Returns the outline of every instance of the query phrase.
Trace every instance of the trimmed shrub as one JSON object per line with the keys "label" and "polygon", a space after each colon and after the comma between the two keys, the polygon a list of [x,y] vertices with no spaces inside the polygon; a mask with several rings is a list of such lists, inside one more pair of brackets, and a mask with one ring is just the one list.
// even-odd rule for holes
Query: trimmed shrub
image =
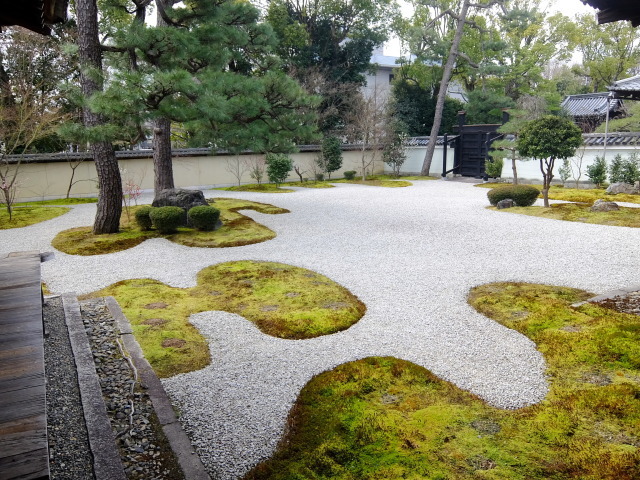
{"label": "trimmed shrub", "polygon": [[182,208],[175,206],[166,206],[162,207],[153,208],[149,215],[154,227],[162,234],[174,233],[181,223],[184,212]]}
{"label": "trimmed shrub", "polygon": [[344,178],[347,180],[352,180],[355,178],[356,172],[357,171],[345,171],[344,174]]}
{"label": "trimmed shrub", "polygon": [[485,171],[488,177],[497,178],[501,177],[503,168],[504,162],[502,158],[497,157],[490,161],[485,162]]}
{"label": "trimmed shrub", "polygon": [[526,207],[534,204],[540,192],[537,188],[529,185],[511,185],[507,186],[503,186],[492,189],[486,194],[492,206],[496,206],[499,201],[506,199],[512,199],[517,206]]}
{"label": "trimmed shrub", "polygon": [[292,159],[286,154],[267,153],[266,158],[267,172],[270,182],[274,183],[277,187],[285,181],[289,173],[293,167]]}
{"label": "trimmed shrub", "polygon": [[587,166],[586,173],[590,180],[599,188],[605,183],[606,179],[607,169],[607,165],[605,160],[602,156],[597,156],[593,163]]}
{"label": "trimmed shrub", "polygon": [[137,223],[141,230],[146,231],[151,230],[153,224],[151,219],[150,214],[154,207],[146,205],[136,210],[135,215],[136,224]]}
{"label": "trimmed shrub", "polygon": [[318,173],[315,175],[316,181],[323,181],[324,179],[324,174],[322,173]]}
{"label": "trimmed shrub", "polygon": [[188,219],[190,224],[195,228],[202,231],[210,231],[214,230],[220,216],[220,212],[217,208],[210,206],[194,206],[188,212]]}

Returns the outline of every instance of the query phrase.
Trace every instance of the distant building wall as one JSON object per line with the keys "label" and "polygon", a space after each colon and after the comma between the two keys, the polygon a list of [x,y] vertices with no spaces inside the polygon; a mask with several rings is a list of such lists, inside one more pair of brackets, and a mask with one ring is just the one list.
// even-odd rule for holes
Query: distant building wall
{"label": "distant building wall", "polygon": [[[174,152],[173,163],[174,179],[176,187],[210,188],[231,186],[238,183],[236,177],[229,171],[236,161],[242,162],[264,157],[260,155],[211,155],[207,149],[186,149]],[[16,201],[25,201],[64,198],[72,175],[71,164],[63,154],[55,155],[28,155],[22,156],[18,177],[19,187]],[[116,152],[123,182],[131,180],[144,190],[152,191],[154,182],[153,162],[150,151]],[[97,196],[98,189],[96,169],[92,159],[86,158],[76,168],[71,196]],[[303,178],[314,179],[313,166],[318,155],[318,147],[307,146],[305,151],[291,155],[294,162],[303,172]],[[331,174],[332,178],[343,178],[343,171],[354,170],[360,174],[362,154],[354,145],[343,151],[343,161],[342,168]],[[373,168],[369,167],[367,172],[382,173],[384,167],[379,150]],[[255,183],[246,170],[241,179],[241,183]],[[293,169],[287,180],[292,181],[300,180]],[[78,161],[78,156],[69,156],[70,161]],[[366,151],[367,160],[373,152]],[[266,172],[262,182],[268,182]]]}
{"label": "distant building wall", "polygon": [[[585,145],[578,150],[576,156],[569,159],[574,173],[567,181],[567,183],[575,182],[574,178],[577,174],[579,164],[581,173],[579,181],[583,183],[589,183],[589,179],[586,174],[587,167],[593,163],[596,157],[605,155],[604,134],[584,134]],[[605,159],[608,165],[612,160],[618,154],[625,158],[634,153],[640,154],[640,133],[614,133],[609,135]],[[426,145],[406,147],[407,158],[401,170],[405,174],[414,174],[420,172],[426,149]],[[525,182],[542,182],[542,177],[539,162],[534,160],[524,161],[517,160],[516,167],[518,178]],[[442,146],[438,145],[434,154],[430,171],[430,175],[439,176],[442,172],[442,156],[443,150]],[[505,159],[501,177],[505,181],[511,181],[513,177],[512,164],[511,159]],[[554,182],[560,182],[559,169],[562,165],[562,160],[556,160],[554,168]],[[447,158],[447,170],[453,168],[454,149],[449,147]],[[390,173],[392,168],[385,164],[385,172]]]}

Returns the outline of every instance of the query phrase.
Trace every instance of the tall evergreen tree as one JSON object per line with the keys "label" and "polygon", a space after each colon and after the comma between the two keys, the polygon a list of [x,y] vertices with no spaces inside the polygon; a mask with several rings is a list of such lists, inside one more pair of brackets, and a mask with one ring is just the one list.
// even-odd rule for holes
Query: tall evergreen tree
{"label": "tall evergreen tree", "polygon": [[370,61],[374,48],[386,40],[392,19],[397,13],[397,3],[393,0],[360,0],[356,2],[346,2],[339,0],[310,1],[274,0],[269,3],[266,20],[273,28],[279,40],[277,52],[283,60],[285,68],[311,92],[320,94],[323,99],[320,108],[320,128],[325,132],[342,132],[351,108],[358,99],[360,87],[365,84],[365,73],[371,69]]}
{"label": "tall evergreen tree", "polygon": [[313,123],[311,119],[314,99],[305,94],[297,83],[285,75],[272,51],[276,42],[269,27],[258,22],[258,11],[248,3],[229,0],[218,2],[194,0],[171,6],[173,2],[165,0],[156,3],[161,21],[156,27],[133,21],[127,28],[114,32],[110,51],[127,53],[129,63],[134,62],[135,68],[129,69],[121,54],[113,58],[114,71],[103,94],[94,96],[93,107],[116,121],[126,118],[140,124],[154,120],[154,146],[156,150],[156,188],[165,188],[172,183],[169,143],[170,127],[166,120],[184,123],[191,143],[229,149],[234,152],[249,149],[256,151],[291,151],[297,142],[312,135]]}
{"label": "tall evergreen tree", "polygon": [[[93,234],[118,233],[122,204],[122,186],[120,173],[112,145],[109,140],[96,139],[90,143],[90,149],[94,160],[99,182],[99,192],[97,210],[93,228]],[[80,81],[83,95],[87,98],[100,93],[103,86],[102,73],[102,54],[98,34],[98,15],[96,0],[76,0],[76,8],[78,28],[78,43],[81,74]],[[87,105],[83,109],[83,119],[85,127],[91,130],[104,126],[104,118]]]}

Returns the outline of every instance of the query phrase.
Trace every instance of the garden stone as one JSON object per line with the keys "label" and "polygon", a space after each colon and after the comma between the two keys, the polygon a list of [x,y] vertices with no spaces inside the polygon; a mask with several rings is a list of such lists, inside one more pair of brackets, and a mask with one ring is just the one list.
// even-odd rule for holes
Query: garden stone
{"label": "garden stone", "polygon": [[617,194],[621,193],[626,194],[640,194],[640,190],[634,185],[622,182],[617,183],[612,183],[606,190],[606,194]]}
{"label": "garden stone", "polygon": [[596,212],[607,212],[612,211],[619,210],[619,206],[614,202],[610,202],[600,199],[593,204],[589,211]]}
{"label": "garden stone", "polygon": [[514,200],[510,199],[503,199],[496,204],[497,209],[502,209],[511,208],[515,206],[515,204]]}
{"label": "garden stone", "polygon": [[181,207],[184,211],[181,221],[180,226],[189,226],[187,215],[188,210],[196,206],[208,206],[209,204],[206,200],[202,191],[198,190],[192,190],[175,188],[173,189],[164,189],[158,193],[152,203],[152,207],[175,206]]}

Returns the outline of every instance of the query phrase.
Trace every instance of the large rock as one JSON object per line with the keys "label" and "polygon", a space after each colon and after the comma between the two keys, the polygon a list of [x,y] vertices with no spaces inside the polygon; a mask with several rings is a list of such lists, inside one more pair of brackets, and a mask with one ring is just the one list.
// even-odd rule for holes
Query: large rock
{"label": "large rock", "polygon": [[594,212],[607,212],[612,211],[619,210],[619,206],[614,202],[610,202],[600,199],[593,204],[593,206],[589,209]]}
{"label": "large rock", "polygon": [[190,208],[203,205],[205,206],[209,205],[204,196],[203,192],[199,190],[191,190],[175,188],[173,189],[166,189],[159,192],[152,203],[152,207],[173,206],[177,206],[183,208],[184,214],[181,222],[181,226],[189,226],[187,218],[187,213]]}
{"label": "large rock", "polygon": [[515,204],[514,200],[510,199],[504,199],[499,201],[496,205],[497,209],[502,209],[511,208],[515,206]]}
{"label": "large rock", "polygon": [[627,183],[622,182],[618,183],[612,183],[606,190],[606,194],[617,194],[621,193],[626,194],[639,194],[640,190],[634,185],[629,184]]}

